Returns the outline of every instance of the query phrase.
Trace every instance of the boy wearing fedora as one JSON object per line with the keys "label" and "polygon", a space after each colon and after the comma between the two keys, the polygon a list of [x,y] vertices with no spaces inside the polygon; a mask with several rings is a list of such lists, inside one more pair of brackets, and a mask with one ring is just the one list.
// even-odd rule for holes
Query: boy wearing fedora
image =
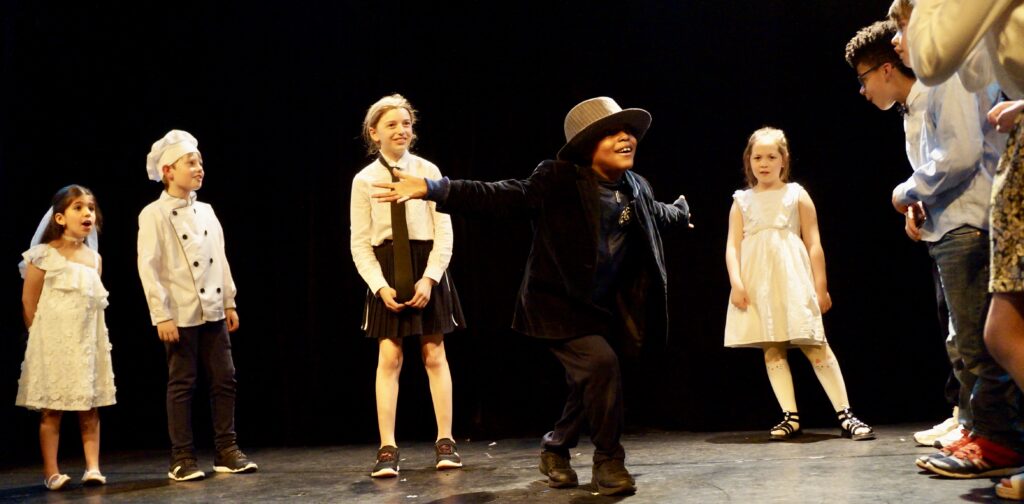
{"label": "boy wearing fedora", "polygon": [[544,341],[566,370],[569,394],[561,417],[543,439],[540,469],[554,488],[576,487],[579,479],[570,464],[569,450],[577,445],[582,426],[587,425],[595,448],[592,481],[603,496],[635,493],[636,483],[624,466],[625,453],[620,441],[624,420],[619,354],[636,355],[646,335],[665,338],[667,329],[666,271],[660,231],[689,225],[689,207],[681,195],[672,205],[655,201],[648,181],[632,171],[637,145],[650,125],[651,115],[643,109],[622,109],[611,98],[597,97],[576,105],[564,119],[566,142],[555,160],[543,161],[527,179],[492,182],[418,178],[398,173],[399,182],[374,184],[390,191],[373,196],[383,202],[421,198],[437,202],[439,211],[454,214],[521,215],[530,217],[535,233],[514,313],[513,329]]}

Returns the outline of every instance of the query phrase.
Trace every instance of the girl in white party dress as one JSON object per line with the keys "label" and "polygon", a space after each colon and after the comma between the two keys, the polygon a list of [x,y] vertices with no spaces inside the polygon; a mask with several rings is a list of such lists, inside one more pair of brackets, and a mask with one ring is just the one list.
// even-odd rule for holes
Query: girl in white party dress
{"label": "girl in white party dress", "polygon": [[770,383],[783,411],[784,420],[770,430],[770,440],[786,440],[801,433],[791,374],[787,359],[787,349],[794,346],[800,348],[808,359],[834,407],[841,427],[841,435],[856,440],[874,439],[873,429],[855,417],[850,409],[845,386],[838,362],[825,338],[821,317],[831,306],[825,275],[825,265],[814,205],[806,191],[798,184],[788,182],[790,166],[788,143],[783,131],[773,128],[763,128],[753,132],[742,157],[749,189],[736,191],[730,213],[726,260],[732,289],[725,330],[725,347],[762,347]]}
{"label": "girl in white party dress", "polygon": [[29,335],[19,383],[16,405],[41,411],[39,432],[46,488],[60,490],[71,479],[59,471],[57,460],[61,418],[64,411],[78,411],[86,468],[81,482],[88,485],[105,484],[105,478],[99,469],[99,448],[100,426],[97,407],[115,404],[115,391],[110,344],[104,317],[108,294],[100,279],[101,259],[95,248],[95,233],[102,221],[93,193],[83,186],[71,185],[58,191],[31,248],[24,253],[24,284],[22,297],[25,321]]}

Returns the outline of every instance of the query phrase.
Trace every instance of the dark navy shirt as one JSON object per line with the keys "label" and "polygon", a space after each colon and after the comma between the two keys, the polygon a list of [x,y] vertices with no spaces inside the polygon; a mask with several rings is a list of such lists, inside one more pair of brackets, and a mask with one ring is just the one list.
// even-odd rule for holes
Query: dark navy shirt
{"label": "dark navy shirt", "polygon": [[597,246],[597,264],[595,270],[595,281],[594,303],[612,309],[619,271],[626,258],[628,230],[634,218],[630,204],[632,197],[631,188],[623,176],[619,181],[598,180],[600,211],[600,229]]}

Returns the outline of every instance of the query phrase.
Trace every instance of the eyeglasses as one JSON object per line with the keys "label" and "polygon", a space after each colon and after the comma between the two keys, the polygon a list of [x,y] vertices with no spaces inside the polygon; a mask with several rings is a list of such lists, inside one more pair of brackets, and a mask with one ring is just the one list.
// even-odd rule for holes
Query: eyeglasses
{"label": "eyeglasses", "polygon": [[876,70],[886,63],[879,63],[863,72],[857,75],[857,79],[861,86],[865,86],[865,77],[872,72]]}

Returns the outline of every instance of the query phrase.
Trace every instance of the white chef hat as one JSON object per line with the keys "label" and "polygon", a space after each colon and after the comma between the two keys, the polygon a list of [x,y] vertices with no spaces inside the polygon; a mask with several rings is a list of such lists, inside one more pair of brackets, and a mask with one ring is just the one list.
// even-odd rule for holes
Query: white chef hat
{"label": "white chef hat", "polygon": [[147,155],[146,166],[150,180],[157,181],[162,181],[162,166],[170,165],[186,154],[199,152],[197,139],[188,132],[181,130],[171,130],[161,139],[153,143],[150,153]]}

